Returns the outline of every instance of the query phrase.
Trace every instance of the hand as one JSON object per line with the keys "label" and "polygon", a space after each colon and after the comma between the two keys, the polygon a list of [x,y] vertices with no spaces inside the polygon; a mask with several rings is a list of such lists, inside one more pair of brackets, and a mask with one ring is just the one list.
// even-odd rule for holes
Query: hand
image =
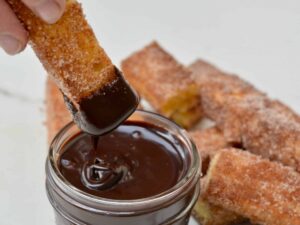
{"label": "hand", "polygon": [[[21,24],[5,0],[0,0],[0,45],[8,54],[13,55],[18,53],[24,49],[27,43],[28,39],[28,35],[26,31]],[[46,22],[50,24],[55,23],[62,15],[64,11],[65,5],[65,0],[22,0],[34,13]]]}

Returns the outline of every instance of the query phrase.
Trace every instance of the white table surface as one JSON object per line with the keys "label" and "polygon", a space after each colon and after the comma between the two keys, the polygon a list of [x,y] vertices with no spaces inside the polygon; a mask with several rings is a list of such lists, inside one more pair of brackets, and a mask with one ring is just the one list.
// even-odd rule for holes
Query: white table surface
{"label": "white table surface", "polygon": [[[228,0],[224,1],[208,0],[188,0],[184,1],[172,0],[154,0],[150,1],[140,0],[82,0],[87,16],[103,46],[116,64],[133,51],[138,49],[152,40],[156,39],[182,62],[188,64],[198,57],[209,60],[227,71],[235,72],[272,96],[284,101],[300,113],[300,5],[300,0],[267,0],[263,1],[255,0]],[[15,57],[9,57],[0,51],[0,160],[0,225],[54,225],[52,210],[45,195],[44,184],[44,163],[47,151],[46,132],[44,125],[44,93],[45,73],[31,49],[27,48],[25,52]]]}

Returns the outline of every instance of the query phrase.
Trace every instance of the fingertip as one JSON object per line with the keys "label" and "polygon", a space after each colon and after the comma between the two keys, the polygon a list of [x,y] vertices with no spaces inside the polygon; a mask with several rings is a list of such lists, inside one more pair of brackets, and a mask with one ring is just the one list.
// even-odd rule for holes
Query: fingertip
{"label": "fingertip", "polygon": [[6,53],[10,55],[14,55],[18,53],[22,50],[22,46],[20,41],[10,35],[0,35],[0,44],[3,49]]}
{"label": "fingertip", "polygon": [[7,33],[3,33],[1,34],[0,35],[0,45],[7,54],[11,55],[15,55],[19,53],[25,49],[26,47],[27,39],[24,40],[24,38],[17,37],[12,34]]}

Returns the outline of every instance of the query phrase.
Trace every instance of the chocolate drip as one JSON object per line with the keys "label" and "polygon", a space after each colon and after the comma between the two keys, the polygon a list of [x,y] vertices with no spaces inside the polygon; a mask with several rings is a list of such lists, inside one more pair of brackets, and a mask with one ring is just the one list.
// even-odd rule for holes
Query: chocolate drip
{"label": "chocolate drip", "polygon": [[100,136],[96,136],[92,135],[91,137],[91,141],[94,149],[96,151],[98,144]]}

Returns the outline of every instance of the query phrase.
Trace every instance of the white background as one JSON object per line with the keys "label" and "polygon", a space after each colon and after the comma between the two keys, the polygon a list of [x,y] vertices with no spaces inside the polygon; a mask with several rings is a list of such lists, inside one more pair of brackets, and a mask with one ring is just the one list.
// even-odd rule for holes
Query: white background
{"label": "white background", "polygon": [[[209,60],[225,70],[234,72],[253,83],[262,90],[268,92],[270,96],[281,99],[296,110],[300,112],[300,12],[300,1],[277,0],[228,0],[224,1],[208,0],[153,0],[149,1],[141,0],[81,0],[88,18],[103,46],[116,64],[133,51],[138,49],[152,40],[156,39],[183,63],[188,64],[199,57]],[[44,189],[44,163],[47,150],[46,133],[44,125],[44,92],[45,72],[31,50],[27,48],[25,52],[15,57],[9,57],[0,51],[0,208],[0,225],[54,225],[53,216],[51,207],[47,200]]]}

